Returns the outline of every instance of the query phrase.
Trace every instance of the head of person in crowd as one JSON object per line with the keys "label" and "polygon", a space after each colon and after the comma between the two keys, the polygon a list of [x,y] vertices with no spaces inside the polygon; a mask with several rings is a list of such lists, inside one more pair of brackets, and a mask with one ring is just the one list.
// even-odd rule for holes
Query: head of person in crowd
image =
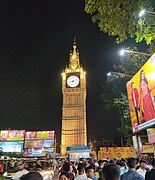
{"label": "head of person in crowd", "polygon": [[127,165],[129,168],[130,169],[135,170],[137,163],[138,162],[136,158],[132,157],[130,158],[128,158],[127,161]]}
{"label": "head of person in crowd", "polygon": [[89,166],[93,168],[94,169],[95,169],[95,165],[93,161],[91,160],[90,159],[87,163],[87,168]]}
{"label": "head of person in crowd", "polygon": [[59,180],[69,180],[70,179],[69,176],[68,172],[64,172],[66,171],[62,172],[59,176]]}
{"label": "head of person in crowd", "polygon": [[25,167],[25,163],[21,161],[17,161],[19,162],[15,162],[14,167],[15,170],[20,171],[24,169]]}
{"label": "head of person in crowd", "polygon": [[108,162],[111,164],[115,164],[115,160],[112,160],[112,159]]}
{"label": "head of person in crowd", "polygon": [[155,168],[155,158],[153,158],[151,162],[151,163],[153,167],[154,170]]}
{"label": "head of person in crowd", "polygon": [[121,168],[125,167],[125,163],[121,160],[117,160],[116,163],[116,165],[120,168]]}
{"label": "head of person in crowd", "polygon": [[98,163],[99,167],[103,168],[104,166],[104,161],[103,160],[99,160]]}
{"label": "head of person in crowd", "polygon": [[142,159],[139,161],[140,167],[140,168],[144,170],[145,168],[146,170],[147,166],[148,162],[146,160]]}
{"label": "head of person in crowd", "polygon": [[79,175],[80,175],[84,174],[85,168],[85,164],[83,163],[79,163],[77,169],[79,173]]}
{"label": "head of person in crowd", "polygon": [[85,168],[85,172],[87,177],[93,179],[93,178],[95,175],[94,167],[90,166],[89,166]]}
{"label": "head of person in crowd", "polygon": [[39,172],[30,172],[26,174],[21,177],[20,176],[20,180],[43,180],[43,178]]}
{"label": "head of person in crowd", "polygon": [[118,166],[112,163],[108,163],[110,164],[106,164],[103,169],[103,176],[105,179],[106,180],[119,180],[120,178],[120,172]]}
{"label": "head of person in crowd", "polygon": [[63,168],[63,171],[69,172],[70,170],[70,163],[69,162],[65,162],[63,165],[62,170]]}

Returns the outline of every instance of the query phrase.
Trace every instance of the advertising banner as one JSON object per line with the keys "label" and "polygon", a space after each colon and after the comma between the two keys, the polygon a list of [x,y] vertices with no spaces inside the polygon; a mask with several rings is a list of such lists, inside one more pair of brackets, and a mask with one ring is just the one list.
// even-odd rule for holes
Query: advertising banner
{"label": "advertising banner", "polygon": [[33,132],[26,132],[25,135],[25,139],[54,139],[55,135],[55,131],[35,131]]}
{"label": "advertising banner", "polygon": [[139,131],[146,128],[150,127],[155,124],[155,52],[150,58],[144,65],[127,84],[127,89],[129,105],[130,108],[131,122],[133,128],[133,132]]}
{"label": "advertising banner", "polygon": [[31,148],[27,149],[24,149],[24,151],[23,156],[26,157],[44,157],[48,154],[52,154],[54,152],[54,148],[46,148],[48,149],[44,148],[37,149]]}
{"label": "advertising banner", "polygon": [[32,148],[36,149],[43,148],[49,148],[54,147],[54,139],[48,139],[44,140],[26,140],[24,146],[24,148]]}
{"label": "advertising banner", "polygon": [[123,158],[127,158],[136,156],[134,154],[134,148],[132,147],[101,147],[98,155],[100,157],[98,157],[99,159],[110,158],[110,159],[113,158],[120,158],[118,159]]}
{"label": "advertising banner", "polygon": [[154,145],[152,144],[148,145],[143,145],[142,148],[142,153],[154,153],[155,151]]}
{"label": "advertising banner", "polygon": [[3,141],[19,141],[24,140],[25,132],[25,130],[2,130],[0,133],[0,140]]}
{"label": "advertising banner", "polygon": [[0,142],[0,152],[22,152],[23,146],[23,142],[22,141],[14,142],[9,142],[5,141],[7,142]]}
{"label": "advertising banner", "polygon": [[155,128],[149,128],[148,130],[147,128],[148,141],[150,143],[155,143]]}

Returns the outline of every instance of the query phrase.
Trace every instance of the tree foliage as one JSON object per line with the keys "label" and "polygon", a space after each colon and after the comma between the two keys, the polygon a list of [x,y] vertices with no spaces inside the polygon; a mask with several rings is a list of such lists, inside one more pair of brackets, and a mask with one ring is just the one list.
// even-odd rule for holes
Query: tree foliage
{"label": "tree foliage", "polygon": [[[114,73],[113,73],[108,77],[107,82],[104,83],[103,90],[102,98],[105,104],[105,108],[108,109],[116,108],[119,113],[120,116],[121,126],[118,130],[123,134],[126,139],[127,137],[127,145],[131,145],[132,143],[132,133],[131,120],[129,108],[128,99],[126,89],[126,84],[131,78],[144,64],[147,61],[148,57],[143,55],[137,54],[130,54],[125,58],[127,59],[122,59],[120,60],[120,64],[116,65],[114,65]],[[135,47],[134,50],[138,50]]]}
{"label": "tree foliage", "polygon": [[145,40],[147,44],[151,44],[155,39],[155,23],[154,19],[155,17],[147,16],[147,18],[143,17],[144,18],[139,19],[138,15],[141,10],[145,8],[146,9],[150,11],[154,11],[153,6],[154,0],[85,0],[85,9],[86,13],[91,14],[93,22],[97,24],[101,31],[108,34],[110,36],[115,36],[116,38],[116,42],[118,43],[122,42],[128,38],[128,37],[137,39],[136,40],[136,42],[140,42],[143,40]]}

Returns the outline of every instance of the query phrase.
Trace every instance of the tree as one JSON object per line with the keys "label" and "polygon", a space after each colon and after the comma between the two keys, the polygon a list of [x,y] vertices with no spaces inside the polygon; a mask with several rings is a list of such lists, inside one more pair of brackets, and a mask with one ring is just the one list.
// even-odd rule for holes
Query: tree
{"label": "tree", "polygon": [[[105,103],[105,108],[108,109],[114,108],[118,111],[120,116],[121,126],[118,130],[123,134],[126,139],[127,137],[127,145],[132,145],[132,133],[131,120],[129,107],[127,94],[126,89],[126,82],[130,80],[131,78],[144,64],[147,61],[148,57],[143,55],[137,54],[128,54],[128,55],[124,61],[122,58],[119,65],[114,65],[114,71],[118,73],[114,73],[110,75],[108,78],[103,87],[103,91],[102,98]],[[138,51],[135,47],[134,50]]]}
{"label": "tree", "polygon": [[[108,34],[110,36],[116,37],[116,43],[120,43],[129,38],[135,38],[136,42],[140,42],[144,40],[149,47],[149,52],[152,53],[155,51],[155,24],[154,17],[149,16],[141,18],[138,17],[140,10],[145,9],[152,11],[154,10],[153,6],[154,0],[105,0],[85,0],[85,9],[86,13],[91,14],[93,22],[97,24],[101,31]],[[126,83],[130,78],[126,76],[120,76],[114,75],[113,77],[109,77],[107,82],[104,85],[102,97],[106,105],[105,108],[108,109],[112,108],[116,108],[120,115],[121,122],[121,126],[120,130],[124,135],[124,136],[128,138],[128,144],[131,144],[131,134],[132,136],[131,122],[129,110],[129,106],[128,101],[126,89]],[[127,75],[127,74],[132,76],[141,68],[144,63],[148,58],[144,56],[137,54],[129,54],[128,58],[124,62],[122,59],[119,65],[114,65],[114,70],[120,73]]]}
{"label": "tree", "polygon": [[139,19],[138,15],[140,11],[144,8],[148,10],[153,11],[153,6],[154,0],[105,0],[85,0],[85,9],[86,13],[91,14],[93,22],[97,24],[101,31],[105,32],[103,33],[108,33],[109,36],[115,36],[116,38],[116,42],[118,43],[122,42],[128,38],[128,37],[137,39],[136,40],[136,42],[140,42],[143,40],[145,40],[147,44],[151,44],[155,39],[155,23],[154,19],[155,17],[147,16],[147,18],[143,18]]}

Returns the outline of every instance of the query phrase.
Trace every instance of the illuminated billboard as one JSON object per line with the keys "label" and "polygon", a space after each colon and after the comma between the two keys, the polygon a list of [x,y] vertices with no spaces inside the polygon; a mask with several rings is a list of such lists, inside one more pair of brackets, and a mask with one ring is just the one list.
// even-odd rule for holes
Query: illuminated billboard
{"label": "illuminated billboard", "polygon": [[29,149],[24,149],[23,157],[44,157],[48,154],[52,154],[54,152],[54,148],[41,148],[37,149],[31,148],[27,148]]}
{"label": "illuminated billboard", "polygon": [[23,146],[23,142],[21,141],[16,142],[12,142],[2,141],[4,142],[0,142],[0,151],[3,152],[22,152]]}
{"label": "illuminated billboard", "polygon": [[55,131],[34,131],[32,132],[27,132],[25,133],[25,137],[26,141],[28,139],[54,139],[55,137]]}
{"label": "illuminated billboard", "polygon": [[134,148],[132,147],[100,147],[100,152],[99,150],[98,157],[99,159],[110,158],[126,158],[133,157],[135,156],[134,152]]}
{"label": "illuminated billboard", "polygon": [[3,130],[1,131],[0,132],[0,140],[3,141],[20,141],[24,140],[25,130]]}
{"label": "illuminated billboard", "polygon": [[150,143],[155,143],[155,128],[149,128],[148,130],[147,128],[148,141]]}
{"label": "illuminated billboard", "polygon": [[145,129],[154,125],[155,125],[155,52],[150,58],[144,65],[127,84],[127,89],[129,105],[130,109],[131,121],[133,129],[133,132],[139,131],[143,129]]}
{"label": "illuminated billboard", "polygon": [[54,147],[54,139],[46,139],[42,140],[26,140],[24,146],[24,148],[34,148],[36,149],[41,148],[47,148]]}

